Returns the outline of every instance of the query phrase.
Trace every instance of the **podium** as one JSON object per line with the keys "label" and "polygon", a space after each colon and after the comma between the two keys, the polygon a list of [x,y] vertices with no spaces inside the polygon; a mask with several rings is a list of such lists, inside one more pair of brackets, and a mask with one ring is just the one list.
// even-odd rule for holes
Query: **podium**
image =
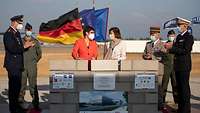
{"label": "podium", "polygon": [[[157,61],[143,60],[125,60],[120,62],[115,60],[93,60],[90,62],[86,60],[49,60],[50,70],[50,94],[49,99],[50,109],[50,113],[108,113],[159,113],[158,108],[158,98],[159,100],[158,91],[159,87],[162,75],[163,75],[163,65]],[[92,66],[89,67],[90,71],[88,71],[88,66]]]}

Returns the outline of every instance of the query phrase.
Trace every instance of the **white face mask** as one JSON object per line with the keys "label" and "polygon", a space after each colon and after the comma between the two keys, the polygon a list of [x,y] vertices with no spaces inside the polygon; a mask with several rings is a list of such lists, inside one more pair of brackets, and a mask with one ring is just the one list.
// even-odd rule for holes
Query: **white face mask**
{"label": "white face mask", "polygon": [[176,37],[168,37],[168,40],[171,42],[173,42],[175,38]]}
{"label": "white face mask", "polygon": [[156,37],[152,35],[150,37],[151,41],[156,41]]}
{"label": "white face mask", "polygon": [[32,32],[30,31],[26,31],[26,35],[29,36],[33,35],[32,34]]}
{"label": "white face mask", "polygon": [[91,40],[94,40],[95,36],[95,34],[91,33],[93,34],[89,34],[88,38]]}
{"label": "white face mask", "polygon": [[114,38],[113,34],[109,34],[109,37],[112,41]]}
{"label": "white face mask", "polygon": [[20,30],[24,27],[23,26],[22,24],[18,24],[16,29],[19,30]]}
{"label": "white face mask", "polygon": [[183,32],[182,31],[180,27],[177,28],[179,33]]}

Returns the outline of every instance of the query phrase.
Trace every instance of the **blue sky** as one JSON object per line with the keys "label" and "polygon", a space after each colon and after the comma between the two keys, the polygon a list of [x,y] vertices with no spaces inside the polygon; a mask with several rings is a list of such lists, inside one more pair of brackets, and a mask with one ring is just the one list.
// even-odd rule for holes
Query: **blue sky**
{"label": "blue sky", "polygon": [[[149,34],[149,26],[161,26],[166,21],[170,19],[178,16],[183,18],[190,19],[195,16],[200,16],[200,10],[199,3],[200,5],[200,0],[95,0],[95,5],[96,9],[108,7],[110,8],[109,20],[109,24],[108,28],[115,26],[120,27],[123,37],[127,38],[130,37],[147,37]],[[38,32],[40,24],[49,20],[54,19],[63,14],[77,7],[78,7],[80,11],[87,8],[92,8],[92,0],[1,0],[0,9],[0,32],[4,32],[8,27],[10,22],[9,20],[12,16],[20,14],[24,14],[25,16],[24,20],[30,22],[33,26],[35,32]],[[193,25],[192,28],[193,28],[194,36],[200,38],[200,25]],[[164,37],[167,31],[162,29],[162,36]]]}

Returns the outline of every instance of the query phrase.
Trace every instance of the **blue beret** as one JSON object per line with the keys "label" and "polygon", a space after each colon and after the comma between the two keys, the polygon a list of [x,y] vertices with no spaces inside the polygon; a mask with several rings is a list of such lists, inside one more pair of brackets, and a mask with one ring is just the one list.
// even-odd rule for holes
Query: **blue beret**
{"label": "blue beret", "polygon": [[25,29],[31,30],[29,29],[33,29],[32,28],[31,24],[27,23],[26,22]]}

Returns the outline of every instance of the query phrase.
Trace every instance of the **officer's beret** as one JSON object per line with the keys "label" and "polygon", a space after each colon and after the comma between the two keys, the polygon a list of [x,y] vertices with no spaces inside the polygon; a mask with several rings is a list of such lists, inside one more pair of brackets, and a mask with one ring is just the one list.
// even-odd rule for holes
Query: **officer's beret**
{"label": "officer's beret", "polygon": [[150,27],[150,34],[159,33],[160,33],[160,27]]}
{"label": "officer's beret", "polygon": [[20,23],[24,22],[23,21],[23,17],[25,16],[21,15],[16,15],[18,16],[13,16],[13,17],[9,19],[12,21],[16,21]]}
{"label": "officer's beret", "polygon": [[187,25],[191,24],[191,21],[188,20],[183,18],[177,17],[178,19],[177,24],[180,25],[184,25],[182,24]]}
{"label": "officer's beret", "polygon": [[175,31],[174,30],[170,30],[169,32],[168,30],[168,35],[176,34],[175,33]]}
{"label": "officer's beret", "polygon": [[31,24],[27,23],[26,22],[25,29],[31,30],[29,29],[33,29],[32,28]]}

